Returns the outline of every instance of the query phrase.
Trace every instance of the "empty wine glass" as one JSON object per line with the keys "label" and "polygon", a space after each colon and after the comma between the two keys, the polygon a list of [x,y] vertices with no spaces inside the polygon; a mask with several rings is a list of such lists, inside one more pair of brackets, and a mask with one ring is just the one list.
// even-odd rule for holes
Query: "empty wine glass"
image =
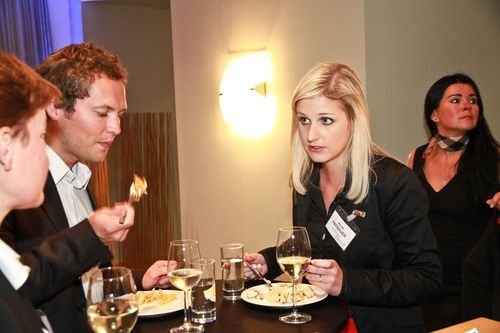
{"label": "empty wine glass", "polygon": [[175,267],[169,265],[168,277],[170,282],[176,287],[184,291],[184,323],[180,327],[172,328],[169,332],[174,333],[199,332],[205,331],[203,325],[193,324],[191,320],[190,299],[191,299],[190,294],[192,288],[201,280],[202,272],[200,269],[194,268],[194,261],[200,258],[200,254],[197,241],[193,240],[176,240],[170,242],[169,253],[168,259],[176,262]]}
{"label": "empty wine glass", "polygon": [[136,286],[130,270],[124,267],[108,267],[96,271],[92,276],[89,283],[87,302],[87,316],[89,324],[93,331],[97,333],[126,333],[131,332],[137,321],[138,309],[138,305],[136,295]]}
{"label": "empty wine glass", "polygon": [[305,274],[307,266],[311,263],[311,248],[307,230],[303,227],[291,226],[293,227],[284,227],[280,228],[277,240],[276,253],[276,257],[280,267],[290,278],[292,283],[292,312],[287,314],[282,315],[278,318],[283,322],[291,324],[301,324],[309,321],[313,318],[308,314],[298,312],[296,304],[296,286],[299,279]]}

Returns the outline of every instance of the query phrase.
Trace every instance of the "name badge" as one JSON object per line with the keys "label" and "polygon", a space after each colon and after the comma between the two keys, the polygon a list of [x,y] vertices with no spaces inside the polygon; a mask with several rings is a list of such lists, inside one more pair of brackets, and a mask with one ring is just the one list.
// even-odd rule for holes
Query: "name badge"
{"label": "name badge", "polygon": [[326,228],[332,237],[344,251],[360,230],[354,222],[348,221],[346,212],[340,206],[336,206],[335,210],[326,225]]}

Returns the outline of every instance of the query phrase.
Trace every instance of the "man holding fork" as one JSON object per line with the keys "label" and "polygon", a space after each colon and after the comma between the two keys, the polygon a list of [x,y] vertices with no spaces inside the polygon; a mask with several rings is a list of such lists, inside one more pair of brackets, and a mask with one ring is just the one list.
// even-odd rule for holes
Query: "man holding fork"
{"label": "man holding fork", "polygon": [[[104,207],[94,211],[95,205],[87,186],[92,172],[83,162],[102,162],[117,135],[121,133],[120,118],[127,110],[126,94],[127,72],[117,56],[91,43],[69,45],[50,55],[36,71],[62,91],[62,99],[47,108],[46,150],[49,157],[49,174],[44,188],[45,200],[40,208],[10,212],[0,230],[0,237],[25,258],[35,255],[56,257],[60,264],[52,277],[43,274],[47,270],[33,266],[28,280],[20,290],[45,312],[50,321],[55,333],[80,332],[89,332],[86,317],[86,292],[90,275],[97,264],[110,264],[111,256],[106,244],[112,242],[123,241],[133,223],[133,209],[129,203],[116,203],[114,207]],[[166,261],[161,260],[153,264],[144,275],[135,272],[134,277],[139,288],[149,289],[155,286],[163,287],[168,285]],[[58,256],[57,243],[50,242],[50,237],[64,232],[70,237],[79,238],[81,247],[75,247],[71,258]],[[61,267],[68,267],[63,273]]]}

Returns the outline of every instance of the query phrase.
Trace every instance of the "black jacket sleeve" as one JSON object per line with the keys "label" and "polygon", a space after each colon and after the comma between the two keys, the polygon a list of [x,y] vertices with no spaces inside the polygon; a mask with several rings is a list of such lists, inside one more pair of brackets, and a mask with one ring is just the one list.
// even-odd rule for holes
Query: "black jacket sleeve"
{"label": "black jacket sleeve", "polygon": [[31,269],[28,280],[19,290],[23,293],[36,305],[56,294],[61,290],[69,286],[85,272],[93,266],[102,263],[111,261],[112,256],[109,250],[105,244],[101,242],[89,224],[88,220],[85,220],[72,228],[64,230],[45,240],[38,246],[33,248],[29,251],[21,254],[21,261]]}
{"label": "black jacket sleeve", "polygon": [[279,266],[276,259],[276,247],[269,247],[258,252],[263,255],[267,265],[268,271],[266,275],[268,278],[273,279],[277,277],[283,273],[283,272]]}

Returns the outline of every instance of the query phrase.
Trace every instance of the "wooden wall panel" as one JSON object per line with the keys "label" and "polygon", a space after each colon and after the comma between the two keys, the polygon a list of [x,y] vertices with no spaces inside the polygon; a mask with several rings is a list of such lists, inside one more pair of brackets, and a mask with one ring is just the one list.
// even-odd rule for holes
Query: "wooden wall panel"
{"label": "wooden wall panel", "polygon": [[169,242],[180,237],[179,186],[178,187],[177,156],[175,133],[175,119],[171,113],[137,113],[127,112],[122,118],[122,132],[115,141],[107,157],[107,166],[110,202],[123,201],[128,199],[128,193],[134,174],[144,176],[148,184],[147,195],[142,198],[140,202],[135,203],[135,223],[128,235],[127,240],[120,245],[115,252],[115,264],[119,264],[134,268],[148,268],[156,259],[167,259]]}
{"label": "wooden wall panel", "polygon": [[107,160],[101,163],[86,163],[92,171],[92,175],[89,182],[93,197],[97,207],[109,206],[110,199],[109,196],[109,187],[107,165]]}

